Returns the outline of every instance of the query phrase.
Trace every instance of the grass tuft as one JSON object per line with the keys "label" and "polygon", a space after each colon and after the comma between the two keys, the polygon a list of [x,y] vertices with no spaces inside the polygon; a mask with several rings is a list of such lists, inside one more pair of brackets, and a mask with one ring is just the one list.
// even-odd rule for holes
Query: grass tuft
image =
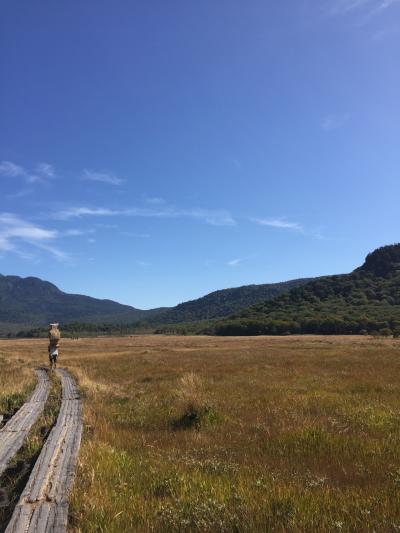
{"label": "grass tuft", "polygon": [[200,430],[200,428],[211,425],[219,421],[220,417],[214,407],[210,404],[210,400],[204,382],[199,376],[192,372],[190,372],[181,377],[179,381],[179,386],[176,392],[178,400],[178,406],[179,414],[172,422],[173,429],[193,429]]}

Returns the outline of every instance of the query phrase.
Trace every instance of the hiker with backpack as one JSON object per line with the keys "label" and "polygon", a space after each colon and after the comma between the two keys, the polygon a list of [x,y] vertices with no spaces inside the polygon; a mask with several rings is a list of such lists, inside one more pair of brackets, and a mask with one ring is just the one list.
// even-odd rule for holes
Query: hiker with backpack
{"label": "hiker with backpack", "polygon": [[60,325],[57,323],[53,323],[49,325],[49,331],[48,335],[49,339],[49,344],[48,349],[49,357],[50,369],[56,368],[57,365],[58,349],[59,348],[61,335],[58,326]]}

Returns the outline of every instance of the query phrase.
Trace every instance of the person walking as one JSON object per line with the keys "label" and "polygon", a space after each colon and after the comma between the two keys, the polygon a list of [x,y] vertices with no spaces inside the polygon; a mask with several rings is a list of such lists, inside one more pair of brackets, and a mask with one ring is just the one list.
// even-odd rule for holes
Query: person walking
{"label": "person walking", "polygon": [[49,330],[48,334],[49,340],[48,350],[49,358],[50,369],[57,368],[58,349],[60,344],[60,340],[61,336],[58,323],[53,323],[49,325]]}

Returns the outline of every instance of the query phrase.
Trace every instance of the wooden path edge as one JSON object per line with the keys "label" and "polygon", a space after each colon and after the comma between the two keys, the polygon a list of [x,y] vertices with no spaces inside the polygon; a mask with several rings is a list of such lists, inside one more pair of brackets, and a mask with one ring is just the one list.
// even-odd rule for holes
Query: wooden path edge
{"label": "wooden path edge", "polygon": [[50,433],[36,463],[26,486],[23,492],[6,529],[6,533],[63,533],[67,531],[69,498],[75,474],[75,470],[80,446],[83,425],[82,418],[82,409],[78,386],[72,377],[64,368],[56,371],[61,378],[62,392],[62,400],[61,407],[57,421]]}
{"label": "wooden path edge", "polygon": [[36,387],[28,401],[24,403],[14,416],[0,429],[0,477],[4,472],[12,459],[21,448],[32,427],[42,413],[49,394],[49,380],[47,372],[44,368],[35,370],[38,382]]}

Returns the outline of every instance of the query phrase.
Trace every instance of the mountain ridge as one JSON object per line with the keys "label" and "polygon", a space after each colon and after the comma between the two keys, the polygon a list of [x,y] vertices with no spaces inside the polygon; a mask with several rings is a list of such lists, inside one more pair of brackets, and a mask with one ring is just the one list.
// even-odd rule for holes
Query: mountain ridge
{"label": "mountain ridge", "polygon": [[108,299],[99,299],[84,295],[66,293],[50,282],[33,276],[24,277],[0,274],[0,334],[35,328],[42,328],[52,321],[57,321],[63,324],[79,323],[90,324],[135,324],[144,321],[149,328],[157,324],[171,322],[193,321],[226,316],[238,309],[276,295],[292,287],[304,283],[308,280],[293,280],[273,284],[247,285],[215,291],[192,301],[184,302],[172,308],[160,308],[143,310]]}
{"label": "mountain ridge", "polygon": [[206,328],[208,332],[224,335],[303,333],[343,334],[380,332],[400,334],[400,243],[379,248],[368,254],[363,264],[350,273],[317,278],[269,301],[265,301],[243,309],[239,312]]}
{"label": "mountain ridge", "polygon": [[3,330],[7,324],[15,325],[43,326],[51,321],[65,322],[79,320],[88,322],[101,321],[110,321],[110,322],[139,320],[148,315],[148,311],[144,311],[106,299],[102,300],[79,294],[69,294],[62,291],[55,285],[45,280],[31,276],[24,278],[17,276],[7,276],[0,274],[0,322]]}
{"label": "mountain ridge", "polygon": [[265,299],[270,299],[278,295],[295,287],[303,285],[313,278],[299,278],[299,279],[267,284],[257,284],[243,285],[239,287],[229,288],[213,291],[199,298],[181,303],[174,307],[170,308],[151,319],[152,322],[162,322],[166,324],[176,324],[182,322],[190,322],[198,320],[204,320],[216,318],[227,315],[249,305],[256,303]]}
{"label": "mountain ridge", "polygon": [[363,264],[350,273],[314,278],[305,278],[272,284],[248,285],[215,291],[197,299],[182,303],[172,308],[161,308],[145,311],[109,300],[101,300],[88,296],[65,293],[53,284],[34,277],[0,276],[0,332],[42,328],[50,321],[56,320],[65,325],[76,325],[78,330],[84,332],[86,324],[91,333],[99,332],[134,331],[141,327],[147,331],[215,334],[226,335],[301,333],[353,333],[383,331],[400,332],[400,243],[379,248],[368,254]]}

